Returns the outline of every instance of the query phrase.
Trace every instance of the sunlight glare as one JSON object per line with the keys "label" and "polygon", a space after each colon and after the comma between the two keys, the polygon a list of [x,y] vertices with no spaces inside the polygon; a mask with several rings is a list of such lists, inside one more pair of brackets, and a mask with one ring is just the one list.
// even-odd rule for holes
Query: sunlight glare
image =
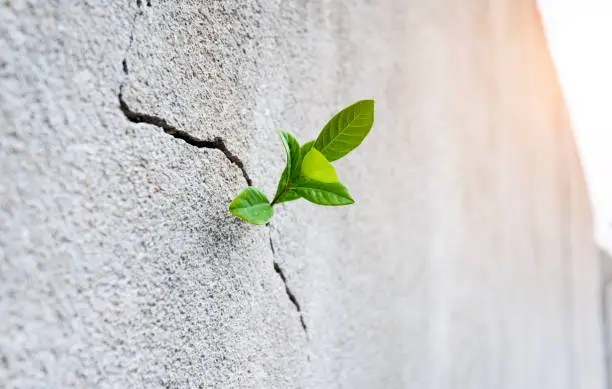
{"label": "sunlight glare", "polygon": [[588,187],[593,210],[596,239],[603,248],[612,254],[612,0],[540,0],[538,2],[550,48],[564,92]]}

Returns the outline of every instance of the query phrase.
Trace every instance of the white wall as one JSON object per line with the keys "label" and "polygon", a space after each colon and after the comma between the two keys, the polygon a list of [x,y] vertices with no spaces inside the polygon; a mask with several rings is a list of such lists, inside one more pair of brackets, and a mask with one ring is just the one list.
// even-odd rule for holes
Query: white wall
{"label": "white wall", "polygon": [[[202,1],[101,2],[85,4],[39,2],[34,6],[15,0],[0,5],[0,180],[0,385],[9,388],[135,387],[288,388],[587,388],[604,388],[598,255],[593,242],[590,209],[565,110],[534,3],[525,1],[386,1]],[[359,98],[376,98],[376,123],[368,140],[336,168],[358,203],[352,207],[320,208],[301,201],[280,206],[270,227],[247,226],[226,212],[227,203],[246,184],[241,170],[218,149],[194,147],[161,131],[171,125],[203,140],[221,136],[230,152],[239,157],[255,184],[271,195],[285,160],[275,128],[292,129],[302,142],[314,137],[331,114]],[[120,109],[119,93],[130,111]],[[288,297],[295,296],[300,312]]]}

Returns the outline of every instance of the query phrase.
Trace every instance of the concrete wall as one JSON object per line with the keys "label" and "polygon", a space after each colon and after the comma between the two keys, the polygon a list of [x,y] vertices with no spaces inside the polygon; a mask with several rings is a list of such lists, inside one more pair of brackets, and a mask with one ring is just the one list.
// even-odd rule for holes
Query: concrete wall
{"label": "concrete wall", "polygon": [[[564,107],[534,4],[530,1],[371,1],[367,0],[309,1],[35,1],[12,0],[0,2],[0,386],[8,388],[570,388],[598,389],[604,385],[598,252],[593,244],[589,206]],[[285,160],[275,128],[291,129],[301,141],[312,139],[331,114],[359,98],[376,98],[377,123],[362,147],[337,165],[341,177],[357,200],[356,206],[329,209],[299,201],[280,206],[270,227],[252,227],[231,216],[225,207],[246,182],[244,174],[271,196]],[[170,134],[190,135],[191,144]]]}
{"label": "concrete wall", "polygon": [[601,271],[601,288],[601,307],[603,327],[602,338],[604,349],[606,372],[606,388],[610,388],[612,384],[612,259],[606,250],[600,249]]}

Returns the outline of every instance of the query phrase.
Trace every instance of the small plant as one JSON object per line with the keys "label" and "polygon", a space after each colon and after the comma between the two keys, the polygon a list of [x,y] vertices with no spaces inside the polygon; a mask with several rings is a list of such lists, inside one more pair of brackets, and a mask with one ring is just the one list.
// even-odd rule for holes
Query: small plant
{"label": "small plant", "polygon": [[354,202],[347,188],[340,183],[335,169],[330,162],[340,159],[361,144],[373,125],[374,115],[374,100],[361,100],[340,111],[324,127],[316,140],[308,142],[301,146],[292,134],[279,129],[279,133],[286,152],[286,166],[280,178],[275,196],[271,202],[259,189],[249,186],[237,195],[229,205],[229,211],[234,215],[252,224],[261,225],[267,223],[274,214],[273,205],[302,198],[316,204],[330,206],[352,205]]}

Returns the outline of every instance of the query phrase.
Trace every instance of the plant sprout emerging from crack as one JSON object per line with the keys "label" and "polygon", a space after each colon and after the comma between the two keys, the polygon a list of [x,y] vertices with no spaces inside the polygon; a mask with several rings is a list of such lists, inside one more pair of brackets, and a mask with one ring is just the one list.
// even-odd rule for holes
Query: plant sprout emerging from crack
{"label": "plant sprout emerging from crack", "polygon": [[274,214],[273,205],[303,198],[315,204],[330,206],[352,205],[354,201],[346,187],[340,183],[335,169],[331,163],[343,157],[360,145],[371,129],[374,119],[374,100],[361,100],[340,111],[324,127],[316,140],[308,142],[301,146],[291,133],[280,130],[279,134],[285,149],[287,158],[286,166],[280,178],[275,196],[271,203],[261,190],[251,186],[247,187],[233,199],[229,206],[229,211],[236,216],[252,224],[261,225],[267,223]]}

